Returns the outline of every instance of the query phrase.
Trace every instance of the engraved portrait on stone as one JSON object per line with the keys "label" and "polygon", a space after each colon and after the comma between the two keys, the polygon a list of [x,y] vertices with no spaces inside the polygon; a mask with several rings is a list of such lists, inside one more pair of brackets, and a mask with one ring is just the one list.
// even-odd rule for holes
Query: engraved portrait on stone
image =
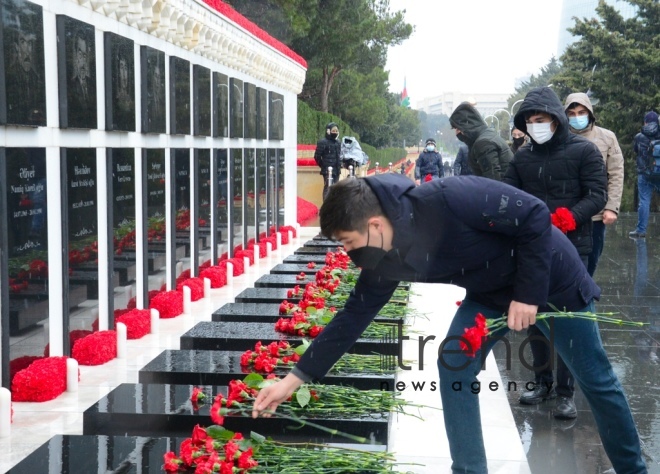
{"label": "engraved portrait on stone", "polygon": [[190,134],[191,128],[190,87],[190,62],[186,60],[176,57],[170,57],[170,133],[175,134]]}
{"label": "engraved portrait on stone", "polygon": [[230,138],[243,138],[244,116],[244,100],[243,81],[235,78],[230,78],[229,83],[230,117]]}
{"label": "engraved portrait on stone", "polygon": [[1,13],[0,29],[3,45],[1,53],[4,72],[0,78],[0,97],[0,124],[7,124],[33,126],[46,126],[46,106],[45,87],[43,18],[42,7],[23,0],[3,0],[0,4]]}
{"label": "engraved portrait on stone", "polygon": [[284,109],[283,104],[284,100],[284,96],[281,94],[273,92],[269,92],[269,126],[268,124],[269,132],[269,140],[284,140],[283,125],[284,117]]}
{"label": "engraved portrait on stone", "polygon": [[142,132],[149,133],[166,133],[165,99],[165,56],[164,52],[145,46],[141,46],[141,72]]}
{"label": "engraved portrait on stone", "polygon": [[135,131],[135,74],[133,41],[129,39],[107,31],[104,36],[105,48],[106,112],[106,129],[120,131]]}
{"label": "engraved portrait on stone", "polygon": [[59,100],[60,122],[60,128],[97,128],[97,104],[96,81],[95,48],[95,30],[93,25],[87,24],[63,15],[57,15],[58,54]]}

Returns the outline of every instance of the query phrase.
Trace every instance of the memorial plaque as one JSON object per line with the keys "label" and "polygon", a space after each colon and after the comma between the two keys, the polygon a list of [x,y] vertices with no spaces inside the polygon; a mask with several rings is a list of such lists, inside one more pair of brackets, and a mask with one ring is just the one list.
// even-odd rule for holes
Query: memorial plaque
{"label": "memorial plaque", "polygon": [[[113,271],[119,268],[126,269],[126,279],[129,274],[135,277],[136,255],[136,222],[135,151],[131,148],[123,148],[121,149],[108,149],[108,158],[110,162],[112,182],[112,218],[113,248]],[[135,280],[130,281],[121,278],[111,290],[118,290],[120,285],[124,287],[130,284],[135,288]],[[125,254],[126,259],[115,261],[114,256],[121,256]],[[131,272],[129,266],[134,266]]]}
{"label": "memorial plaque", "polygon": [[256,202],[257,198],[256,187],[256,176],[255,149],[247,148],[244,151],[245,162],[244,171],[244,193],[246,197],[245,201],[246,219],[244,229],[246,237],[246,241],[252,240],[256,241],[257,235],[257,211]]}
{"label": "memorial plaque", "polygon": [[196,231],[201,245],[198,248],[198,258],[192,262],[205,261],[211,259],[210,250],[211,201],[211,167],[210,150],[206,149],[195,149],[197,167],[197,200],[196,204],[198,225],[196,227]]}
{"label": "memorial plaque", "polygon": [[256,205],[257,227],[257,237],[268,232],[268,203],[267,198],[268,180],[267,149],[256,149],[256,182],[255,186],[256,192]]}
{"label": "memorial plaque", "polygon": [[216,184],[213,189],[214,195],[211,201],[216,203],[216,215],[214,224],[215,228],[212,232],[215,232],[215,247],[212,253],[212,259],[214,263],[217,262],[218,257],[223,253],[229,233],[228,230],[228,204],[229,200],[228,169],[228,158],[226,149],[216,149],[214,152],[214,163]]}
{"label": "memorial plaque", "polygon": [[211,78],[209,69],[199,65],[193,65],[193,109],[194,135],[203,136],[211,136]]}
{"label": "memorial plaque", "polygon": [[166,92],[165,79],[166,75],[165,68],[165,53],[147,46],[141,46],[141,106],[142,104],[141,116],[142,132],[147,133],[166,133],[166,115],[165,110]]}
{"label": "memorial plaque", "polygon": [[257,118],[256,91],[256,85],[246,82],[244,85],[244,138],[256,138]]}
{"label": "memorial plaque", "polygon": [[230,185],[231,207],[232,222],[231,223],[232,229],[229,239],[230,251],[232,255],[234,250],[238,245],[242,245],[244,236],[243,231],[243,227],[245,220],[245,209],[243,191],[243,149],[231,149],[230,174]]}
{"label": "memorial plaque", "polygon": [[176,213],[175,218],[175,232],[176,238],[173,244],[173,255],[175,255],[176,263],[181,263],[183,266],[183,259],[181,255],[176,253],[179,246],[179,241],[186,244],[190,243],[191,235],[191,220],[192,218],[190,209],[191,197],[191,179],[190,156],[190,150],[186,148],[184,149],[173,149],[174,157],[174,161],[173,176],[175,183],[173,206]]}
{"label": "memorial plaque", "polygon": [[0,74],[0,125],[9,125],[46,126],[46,103],[45,80],[43,16],[42,7],[26,0],[3,0],[0,4],[0,18],[2,25],[0,31],[2,46],[0,50],[2,57],[0,63],[3,67],[4,74]]}
{"label": "memorial plaque", "polygon": [[[190,350],[165,350],[141,369],[138,374],[139,382],[143,384],[214,385],[226,385],[232,380],[242,380],[247,373],[258,372],[252,367],[241,367],[240,358],[244,351],[212,351]],[[390,391],[394,389],[396,364],[396,358],[391,356],[382,356],[383,369],[389,368],[392,372],[387,374],[364,373],[364,369],[357,373],[342,373],[334,368],[322,379],[323,383],[330,385],[341,385],[350,386],[363,390],[377,389]],[[281,377],[285,376],[291,369],[280,365],[272,372]]]}
{"label": "memorial plaque", "polygon": [[170,134],[190,134],[190,123],[191,119],[190,100],[190,62],[174,56],[170,58]]}
{"label": "memorial plaque", "polygon": [[123,37],[111,32],[104,32],[105,53],[105,84],[106,130],[121,131],[136,131],[135,108],[135,75],[134,44],[131,39]]}
{"label": "memorial plaque", "polygon": [[[156,259],[157,251],[167,245],[166,222],[166,208],[165,204],[166,198],[165,167],[165,149],[145,149],[143,153],[145,154],[146,178],[146,200],[147,206],[146,210],[147,226],[147,247],[150,270],[151,273],[161,271],[166,263],[164,257]],[[148,290],[160,290],[163,281],[155,278],[148,278]]]}
{"label": "memorial plaque", "polygon": [[[47,193],[45,148],[0,148],[0,217],[1,221],[0,236],[0,262],[2,285],[2,304],[0,308],[2,320],[3,368],[2,385],[8,388],[11,382],[8,367],[19,365],[25,356],[42,356],[49,337],[48,324],[37,324],[47,322],[49,317],[48,256]],[[9,336],[20,336],[10,341]]]}
{"label": "memorial plaque", "polygon": [[[204,426],[209,424],[212,402],[193,407],[190,398],[194,385],[146,384],[133,384],[125,383],[120,385],[85,411],[83,415],[83,434],[121,435],[136,436],[190,436],[196,424]],[[331,434],[305,424],[292,426],[291,420],[276,417],[255,419],[239,414],[228,414],[224,417],[223,427],[235,432],[247,433],[253,431],[279,441],[300,441],[320,443],[327,442],[347,442],[352,441],[338,434]],[[330,429],[370,438],[376,443],[387,443],[390,412],[373,412],[368,415],[353,418],[325,417],[317,416],[302,417]],[[226,397],[228,393],[228,386],[202,386],[201,389],[211,397],[221,393]]]}
{"label": "memorial plaque", "polygon": [[268,138],[267,122],[268,116],[268,90],[261,88],[256,88],[256,139],[264,139],[264,140]]}
{"label": "memorial plaque", "polygon": [[269,92],[269,122],[268,127],[269,133],[268,140],[284,140],[284,109],[283,105],[284,97],[281,93]]}
{"label": "memorial plaque", "polygon": [[277,156],[278,150],[270,148],[267,151],[267,223],[268,221],[267,232],[269,236],[275,228],[277,211],[276,208],[277,199],[276,194],[276,188]]}
{"label": "memorial plaque", "polygon": [[[180,337],[180,348],[187,350],[214,350],[243,351],[253,347],[259,341],[266,345],[272,342],[284,340],[295,346],[302,344],[302,337],[287,334],[276,331],[273,323],[253,323],[247,324],[240,322],[220,322],[206,321],[198,323]],[[358,339],[348,352],[359,354],[377,354],[394,355],[398,354],[398,346],[394,330],[392,336],[381,339],[370,339],[362,338]]]}
{"label": "memorial plaque", "polygon": [[63,15],[57,15],[59,110],[61,128],[78,128],[93,129],[97,128],[97,99],[96,76],[95,35],[94,26]]}
{"label": "memorial plaque", "polygon": [[229,80],[227,75],[216,72],[213,72],[213,105],[212,118],[213,128],[212,133],[213,137],[228,137],[229,133]]}
{"label": "memorial plaque", "polygon": [[285,211],[285,149],[278,149],[277,154],[276,181],[276,200],[277,198],[276,208],[278,211],[276,218],[276,228],[278,229],[284,225]]}
{"label": "memorial plaque", "polygon": [[307,254],[299,255],[295,254],[284,258],[283,263],[288,264],[298,264],[302,263],[306,264],[312,262],[318,265],[322,265],[325,264],[325,255],[315,254]]}
{"label": "memorial plaque", "polygon": [[230,78],[229,82],[230,128],[230,138],[242,138],[244,131],[244,100],[243,81],[235,78]]}
{"label": "memorial plaque", "polygon": [[[65,285],[65,308],[74,308],[75,302],[69,299],[74,284],[87,279],[87,298],[98,298],[98,217],[96,148],[70,148],[61,150],[63,165],[63,189],[65,196],[63,221],[65,230],[64,243],[69,252],[65,264],[65,273],[70,283]],[[68,329],[83,329],[92,330],[92,313],[76,314],[75,322],[73,317],[75,310],[69,309],[68,317],[63,318]],[[88,273],[87,277],[78,273]],[[80,267],[85,263],[85,269]]]}

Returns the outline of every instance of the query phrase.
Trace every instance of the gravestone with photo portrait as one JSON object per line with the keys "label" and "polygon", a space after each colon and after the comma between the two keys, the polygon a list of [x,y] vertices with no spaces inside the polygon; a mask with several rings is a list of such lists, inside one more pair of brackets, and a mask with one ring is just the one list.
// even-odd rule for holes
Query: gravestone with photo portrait
{"label": "gravestone with photo portrait", "polygon": [[105,86],[106,130],[117,131],[136,131],[135,82],[134,44],[132,40],[110,32],[104,32]]}
{"label": "gravestone with photo portrait", "polygon": [[165,53],[147,46],[141,46],[141,102],[141,124],[143,133],[166,133],[166,125],[165,100],[166,99],[165,78],[166,74],[165,69]]}

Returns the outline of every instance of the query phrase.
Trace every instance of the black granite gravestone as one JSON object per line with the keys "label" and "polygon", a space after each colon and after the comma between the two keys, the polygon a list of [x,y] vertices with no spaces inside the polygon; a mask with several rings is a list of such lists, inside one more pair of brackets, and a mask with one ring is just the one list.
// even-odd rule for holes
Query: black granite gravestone
{"label": "black granite gravestone", "polygon": [[245,211],[245,218],[244,233],[246,242],[252,241],[256,241],[257,235],[257,208],[256,204],[257,196],[255,191],[257,186],[256,167],[256,151],[252,148],[245,148],[244,150],[243,185],[245,200],[244,199]]}
{"label": "black granite gravestone", "polygon": [[[253,368],[241,367],[240,358],[244,351],[183,350],[165,350],[141,369],[138,374],[139,382],[143,384],[216,385],[227,385],[229,381],[244,378],[247,373],[256,372]],[[351,386],[361,390],[394,390],[395,380],[396,358],[390,355],[378,355],[383,369],[387,368],[391,373],[386,374],[364,373],[341,373],[333,368],[321,381],[325,384]],[[289,372],[290,368],[281,367],[272,372],[278,376],[283,377]]]}
{"label": "black granite gravestone", "polygon": [[269,140],[284,140],[284,95],[270,91],[269,94]]}
{"label": "black granite gravestone", "polygon": [[281,288],[290,289],[297,285],[303,286],[310,282],[316,282],[315,271],[308,271],[303,278],[300,274],[296,275],[279,275],[269,274],[259,277],[254,283],[255,288]]}
{"label": "black granite gravestone", "polygon": [[212,193],[211,202],[215,204],[216,217],[213,222],[211,231],[215,236],[215,244],[211,252],[211,258],[213,263],[217,262],[219,256],[222,252],[223,246],[227,244],[229,214],[228,213],[228,199],[229,193],[228,176],[229,172],[228,167],[228,158],[227,149],[214,149],[214,159],[212,165],[212,173],[215,177],[215,186],[212,187]]}
{"label": "black granite gravestone", "polygon": [[166,117],[165,108],[166,90],[165,53],[147,46],[141,46],[141,105],[142,109],[141,114],[142,133],[166,133]]}
{"label": "black granite gravestone", "polygon": [[243,81],[235,78],[229,78],[229,96],[230,130],[229,134],[230,138],[242,138],[244,133],[244,92]]}
{"label": "black granite gravestone", "polygon": [[267,149],[256,149],[256,173],[255,196],[255,211],[257,218],[257,228],[256,235],[260,236],[268,231],[268,201],[267,197],[268,189],[268,177],[267,154]]}
{"label": "black granite gravestone", "polygon": [[267,98],[268,91],[265,89],[257,87],[256,90],[256,138],[264,140],[268,137],[267,123],[268,115],[268,96]]}
{"label": "black granite gravestone", "polygon": [[198,246],[197,258],[193,258],[191,265],[194,267],[196,275],[198,270],[198,263],[200,259],[206,260],[212,257],[210,255],[211,209],[211,154],[209,149],[195,149],[195,156],[197,175],[197,186],[195,191],[196,199],[196,220],[197,224],[193,228],[193,239],[201,240]]}
{"label": "black granite gravestone", "polygon": [[44,47],[43,8],[35,3],[25,0],[3,0],[0,4],[0,42],[2,46],[0,50],[0,64],[4,65],[3,72],[0,76],[0,91],[5,92],[0,103],[0,125],[11,124],[11,125],[46,126],[46,105]]}
{"label": "black granite gravestone", "polygon": [[110,32],[104,32],[105,86],[106,130],[127,131],[136,131],[135,108],[135,75],[134,44],[132,40]]}
{"label": "black granite gravestone", "polygon": [[311,269],[308,263],[283,263],[275,265],[271,268],[270,273],[274,275],[297,275],[301,273],[310,273],[314,274],[321,269],[325,265],[321,264],[315,264]]}
{"label": "black granite gravestone", "polygon": [[286,186],[285,181],[285,149],[277,149],[277,161],[275,181],[276,197],[276,203],[275,208],[277,209],[276,224],[276,228],[278,229],[284,225],[285,211],[285,190]]}
{"label": "black granite gravestone", "polygon": [[316,264],[321,266],[325,264],[326,254],[320,254],[316,253],[314,254],[296,254],[287,256],[283,259],[283,263],[288,264],[306,264],[312,262]]}
{"label": "black granite gravestone", "polygon": [[[259,341],[265,344],[275,341],[285,340],[294,345],[300,345],[303,337],[289,335],[276,331],[272,323],[261,323],[211,322],[205,321],[197,324],[180,337],[180,349],[226,350],[231,351],[245,350],[253,347]],[[360,354],[377,354],[394,355],[398,354],[398,347],[396,339],[393,335],[382,339],[358,339],[349,352]]]}
{"label": "black granite gravestone", "polygon": [[218,72],[213,72],[213,88],[212,133],[213,137],[228,137],[229,133],[229,81],[227,76]]}
{"label": "black granite gravestone", "polygon": [[230,175],[229,182],[230,187],[229,192],[230,199],[228,204],[231,214],[231,231],[229,235],[229,250],[232,256],[235,248],[239,245],[244,245],[244,226],[246,214],[246,210],[243,185],[243,163],[244,161],[242,149],[232,149],[229,166]]}
{"label": "black granite gravestone", "polygon": [[[195,425],[208,426],[213,424],[210,415],[211,402],[194,407],[190,399],[194,387],[190,385],[131,384],[125,383],[120,385],[85,411],[83,415],[83,434],[138,436],[190,436]],[[255,431],[279,441],[338,442],[346,442],[350,440],[339,435],[333,435],[307,425],[297,425],[290,420],[277,417],[253,419],[249,416],[237,414],[227,414],[222,425],[232,431],[244,432]],[[329,417],[307,418],[315,423],[330,429],[365,437],[377,443],[387,444],[390,414],[386,412],[375,412],[367,416],[353,418]],[[201,389],[211,398],[220,393],[227,395],[227,386],[202,386]]]}
{"label": "black granite gravestone", "polygon": [[[165,149],[143,149],[143,156],[144,175],[145,182],[144,187],[146,195],[146,226],[145,230],[147,242],[145,256],[145,260],[148,264],[147,272],[152,273],[160,271],[166,264],[165,254],[156,252],[160,245],[167,245],[168,239],[166,232],[166,211],[165,200],[166,196],[165,175]],[[148,281],[148,290],[160,290],[161,283],[154,279],[148,279],[146,273],[140,277]]]}
{"label": "black granite gravestone", "polygon": [[64,15],[57,15],[59,114],[60,128],[84,128],[93,129],[97,128],[97,107],[95,33],[94,26]]}
{"label": "black granite gravestone", "polygon": [[190,65],[189,61],[173,56],[170,56],[170,134],[190,134],[191,129],[190,90]]}
{"label": "black granite gravestone", "polygon": [[198,65],[193,65],[193,122],[194,126],[193,131],[194,135],[203,136],[211,136],[211,77],[209,68]]}
{"label": "black granite gravestone", "polygon": [[245,82],[244,87],[244,138],[256,138],[257,120],[256,88],[257,87],[253,84]]}

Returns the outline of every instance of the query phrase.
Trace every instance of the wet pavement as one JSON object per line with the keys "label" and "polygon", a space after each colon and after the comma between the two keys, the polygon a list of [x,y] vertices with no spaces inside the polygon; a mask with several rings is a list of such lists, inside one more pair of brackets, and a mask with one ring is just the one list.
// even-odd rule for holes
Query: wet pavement
{"label": "wet pavement", "polygon": [[[643,445],[643,450],[650,474],[660,474],[660,224],[660,215],[652,213],[646,239],[629,239],[628,232],[634,230],[637,218],[636,213],[619,216],[618,222],[607,230],[604,251],[594,277],[602,290],[602,296],[596,307],[598,312],[616,312],[619,319],[649,323],[641,329],[602,324],[600,328],[602,339],[614,369],[626,392]],[[518,390],[507,393],[532,474],[588,474],[615,473],[601,445],[595,422],[584,397],[577,386],[575,399],[579,414],[576,420],[567,421],[554,419],[552,412],[556,401],[550,400],[536,406],[519,405],[518,399],[521,393],[521,383],[534,380],[533,373],[524,367],[517,357],[511,357],[511,370],[506,370],[504,344],[496,344],[494,352],[505,386],[511,381],[517,382]],[[527,334],[523,333],[510,333],[507,337],[511,343],[511,353],[516,354]],[[531,350],[526,346],[526,360],[532,362]]]}

